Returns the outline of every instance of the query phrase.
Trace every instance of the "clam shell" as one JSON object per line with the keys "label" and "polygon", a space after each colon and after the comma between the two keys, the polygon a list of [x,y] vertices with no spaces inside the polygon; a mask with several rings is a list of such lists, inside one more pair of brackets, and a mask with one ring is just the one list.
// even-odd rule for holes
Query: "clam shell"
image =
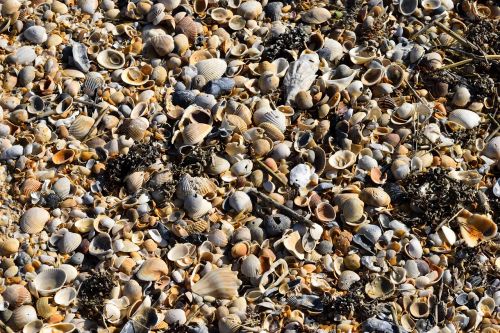
{"label": "clam shell", "polygon": [[19,251],[20,244],[19,240],[18,240],[14,238],[8,238],[0,242],[0,254],[3,255],[10,255],[15,253]]}
{"label": "clam shell", "polygon": [[168,274],[169,270],[167,265],[162,259],[158,258],[151,258],[144,261],[139,269],[136,274],[137,278],[142,281],[156,281],[162,277]]}
{"label": "clam shell", "polygon": [[78,6],[81,8],[82,12],[89,14],[94,14],[99,4],[97,0],[78,0]]}
{"label": "clam shell", "polygon": [[362,82],[364,86],[370,86],[374,85],[378,83],[382,80],[384,74],[384,70],[380,68],[370,68],[362,75],[361,82]]}
{"label": "clam shell", "polygon": [[181,20],[176,23],[175,29],[177,33],[183,34],[187,37],[190,42],[194,42],[198,34],[198,29],[195,22],[193,20],[190,16],[186,15]]}
{"label": "clam shell", "polygon": [[80,234],[67,231],[61,238],[57,243],[58,248],[61,253],[70,253],[77,249],[80,245],[82,241],[82,237]]}
{"label": "clam shell", "polygon": [[457,123],[467,129],[471,129],[479,125],[481,118],[478,114],[472,111],[465,109],[455,109],[455,110],[451,112],[447,120]]}
{"label": "clam shell", "polygon": [[152,23],[152,24],[157,25],[164,19],[166,15],[165,12],[165,5],[162,3],[155,3],[151,8],[147,15],[147,20]]}
{"label": "clam shell", "polygon": [[27,39],[29,41],[35,44],[41,44],[45,42],[48,38],[48,36],[45,28],[41,26],[35,26],[37,25],[27,28],[23,33],[23,37]]}
{"label": "clam shell", "polygon": [[349,55],[351,60],[354,64],[361,65],[367,63],[372,60],[376,58],[376,49],[369,47],[360,46],[350,49],[349,51]]}
{"label": "clam shell", "polygon": [[208,234],[208,240],[215,246],[223,248],[227,246],[228,242],[228,236],[223,230],[217,229],[212,231]]}
{"label": "clam shell", "polygon": [[403,0],[399,1],[399,12],[404,15],[407,16],[411,15],[412,14],[417,10],[418,6],[418,0]]}
{"label": "clam shell", "polygon": [[58,291],[66,283],[67,277],[66,273],[63,269],[57,268],[52,268],[44,271],[37,275],[34,280],[34,285],[38,293],[43,296],[48,296]]}
{"label": "clam shell", "polygon": [[201,196],[197,194],[192,194],[194,195],[189,195],[185,198],[184,203],[184,208],[189,216],[194,219],[198,219],[208,213],[212,208],[212,204]]}
{"label": "clam shell", "polygon": [[[74,43],[72,47],[72,55],[73,59],[72,59],[74,64],[77,69],[84,73],[88,73],[90,69],[90,61],[88,57],[86,45],[79,43]],[[93,72],[97,75],[98,73]],[[84,1],[86,0],[81,0]]]}
{"label": "clam shell", "polygon": [[258,1],[254,0],[250,0],[242,3],[238,8],[237,13],[243,17],[248,20],[253,20],[257,18],[263,11],[262,4]]}
{"label": "clam shell", "polygon": [[50,218],[50,215],[45,209],[37,207],[32,207],[25,212],[21,217],[20,222],[20,226],[23,231],[30,234],[35,234],[41,232]]}
{"label": "clam shell", "polygon": [[241,16],[239,15],[235,15],[231,17],[228,23],[228,26],[233,30],[238,31],[244,29],[246,24],[246,20]]}
{"label": "clam shell", "polygon": [[66,283],[70,283],[74,281],[78,274],[78,270],[73,266],[68,264],[62,264],[57,268],[64,270],[66,273],[67,278],[66,279]]}
{"label": "clam shell", "polygon": [[42,328],[44,324],[42,320],[34,320],[25,325],[22,331],[24,333],[39,333],[40,329]]}
{"label": "clam shell", "polygon": [[48,325],[43,327],[39,332],[40,333],[70,333],[76,330],[77,328],[75,324],[71,323],[66,323],[60,322],[62,323],[50,324]]}
{"label": "clam shell", "polygon": [[185,311],[181,309],[170,309],[165,312],[165,316],[164,319],[166,323],[170,324],[174,324],[183,325],[185,324],[187,320]]}
{"label": "clam shell", "polygon": [[374,280],[369,283],[365,286],[365,292],[370,298],[375,299],[383,299],[390,296],[394,293],[395,287],[392,281],[387,278],[383,276],[377,276]]}
{"label": "clam shell", "polygon": [[367,204],[373,206],[378,207],[382,207],[387,206],[390,204],[391,200],[389,195],[381,188],[370,187],[362,190],[360,194],[360,199]]}
{"label": "clam shell", "polygon": [[482,241],[488,240],[493,238],[497,235],[498,227],[494,221],[488,217],[484,215],[472,214],[466,217],[463,214],[457,218],[460,223],[460,228],[461,234],[466,244],[470,247],[474,247],[478,245]]}
{"label": "clam shell", "polygon": [[13,311],[12,315],[9,321],[9,326],[16,330],[20,330],[27,324],[37,319],[37,314],[36,310],[33,306],[29,305],[23,305]]}
{"label": "clam shell", "polygon": [[303,13],[301,13],[301,20],[307,23],[314,24],[321,24],[327,21],[331,18],[331,13],[325,8],[317,7],[315,7]]}
{"label": "clam shell", "polygon": [[121,78],[123,82],[133,86],[140,86],[146,83],[149,78],[148,75],[144,74],[138,67],[129,67],[122,71]]}
{"label": "clam shell", "polygon": [[228,202],[229,204],[234,211],[239,214],[239,213],[252,211],[253,208],[251,199],[250,198],[245,192],[241,191],[236,191],[229,197]]}
{"label": "clam shell", "polygon": [[262,274],[262,270],[260,260],[253,254],[249,254],[242,262],[240,268],[241,273],[245,276],[249,278],[258,278]]}
{"label": "clam shell", "polygon": [[174,43],[174,39],[169,35],[164,34],[166,35],[161,35],[155,36],[151,38],[151,42],[157,54],[161,57],[165,56],[172,52],[173,51],[175,46]]}
{"label": "clam shell", "polygon": [[227,160],[214,154],[214,155],[211,156],[211,158],[210,162],[207,167],[207,173],[211,175],[218,175],[223,173],[229,170],[231,165],[230,164]]}
{"label": "clam shell", "polygon": [[245,159],[240,161],[239,161],[232,165],[230,169],[232,174],[235,176],[240,177],[245,177],[250,175],[253,169],[253,163],[251,160]]}
{"label": "clam shell", "polygon": [[204,297],[205,296],[210,296],[222,299],[231,299],[238,296],[238,289],[242,283],[237,277],[237,272],[232,271],[228,268],[223,268],[221,269],[213,270],[204,275],[199,281],[192,285],[192,292]]}
{"label": "clam shell", "polygon": [[348,150],[340,150],[342,151],[338,151],[331,156],[328,161],[330,166],[334,168],[339,170],[346,169],[353,165],[356,159],[356,155],[352,152]]}
{"label": "clam shell", "polygon": [[212,130],[212,126],[208,124],[200,123],[193,123],[186,126],[182,132],[182,136],[183,138],[184,144],[189,145],[193,145],[201,143],[205,138]]}
{"label": "clam shell", "polygon": [[90,243],[89,248],[89,253],[100,258],[108,257],[109,256],[113,253],[111,237],[106,233],[98,233],[92,240]]}
{"label": "clam shell", "polygon": [[69,133],[75,138],[79,140],[82,140],[88,133],[92,127],[95,122],[96,121],[92,118],[87,116],[81,115],[79,115],[71,125],[69,129]]}
{"label": "clam shell", "polygon": [[9,303],[9,308],[16,308],[24,304],[31,304],[31,295],[29,291],[23,286],[19,284],[14,284],[6,286],[6,287],[2,294],[3,300]]}
{"label": "clam shell", "polygon": [[341,206],[342,210],[342,215],[347,222],[355,222],[361,220],[363,216],[364,210],[364,202],[359,199],[360,198],[355,197],[347,199]]}
{"label": "clam shell", "polygon": [[497,137],[492,138],[486,145],[482,153],[486,156],[494,160],[500,160],[500,136],[495,136]]}
{"label": "clam shell", "polygon": [[128,137],[136,141],[139,141],[143,139],[146,133],[149,126],[149,121],[143,117],[132,119],[125,119],[122,124],[119,128],[120,133],[124,134]]}
{"label": "clam shell", "polygon": [[101,51],[98,55],[96,59],[100,66],[107,69],[117,69],[122,68],[125,64],[125,57],[123,53],[112,49],[108,49]]}
{"label": "clam shell", "polygon": [[215,80],[221,78],[224,74],[227,68],[227,64],[225,60],[216,58],[208,59],[196,63],[195,66],[198,70],[198,74],[203,76],[207,81]]}
{"label": "clam shell", "polygon": [[340,275],[338,281],[338,285],[339,289],[344,290],[349,290],[352,284],[353,284],[361,279],[359,275],[358,274],[354,272],[349,270],[344,270]]}
{"label": "clam shell", "polygon": [[191,244],[187,244],[183,243],[185,244],[177,244],[172,247],[169,251],[167,255],[168,260],[175,262],[176,261],[184,258],[192,254],[193,252],[193,247]]}
{"label": "clam shell", "polygon": [[77,294],[77,290],[75,288],[71,287],[67,287],[67,288],[60,289],[54,296],[54,302],[59,305],[66,306],[66,307],[70,305],[76,298]]}

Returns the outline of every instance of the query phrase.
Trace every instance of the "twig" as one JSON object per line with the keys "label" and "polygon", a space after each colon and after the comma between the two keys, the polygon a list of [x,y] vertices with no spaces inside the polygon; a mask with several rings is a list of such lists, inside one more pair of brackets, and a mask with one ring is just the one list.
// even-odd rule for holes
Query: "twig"
{"label": "twig", "polygon": [[82,141],[85,141],[88,137],[99,124],[102,119],[106,113],[108,106],[105,107],[97,106],[102,109],[100,109],[99,114],[96,120],[93,124],[90,129],[85,136],[84,136]]}
{"label": "twig", "polygon": [[91,106],[95,108],[101,109],[105,107],[93,102],[90,102],[86,101],[76,98],[72,101],[88,106]]}
{"label": "twig", "polygon": [[500,123],[490,114],[487,115],[490,117],[490,118],[496,125],[497,126],[496,129],[491,132],[485,140],[485,142],[487,142],[493,138],[500,130]]}
{"label": "twig", "polygon": [[[475,59],[466,59],[461,61],[444,66],[438,69],[441,70],[445,70],[457,67],[464,65],[473,61]],[[485,56],[481,58],[490,59],[491,59],[495,60],[500,59],[500,55],[485,55]]]}
{"label": "twig", "polygon": [[300,222],[304,223],[308,225],[313,225],[314,223],[310,220],[297,213],[297,212],[277,202],[268,196],[262,193],[255,190],[255,189],[251,189],[247,192],[254,195],[267,204],[277,209],[282,213],[290,218],[294,219]]}
{"label": "twig", "polygon": [[453,38],[463,45],[466,46],[467,46],[475,50],[479,50],[481,49],[477,46],[468,41],[447,27],[440,22],[436,20],[435,24],[441,29],[451,36]]}
{"label": "twig", "polygon": [[450,218],[445,220],[439,224],[436,228],[436,232],[440,230],[441,228],[442,227],[449,222],[450,222],[458,216],[464,209],[465,208],[461,208],[459,211]]}
{"label": "twig", "polygon": [[262,167],[274,178],[280,182],[283,186],[287,186],[287,182],[284,180],[275,172],[268,166],[260,160],[256,160],[257,163]]}
{"label": "twig", "polygon": [[433,20],[432,20],[421,29],[415,33],[411,36],[408,38],[411,40],[415,39],[417,37],[425,32],[437,22],[444,18],[444,16],[439,16],[441,17],[438,17]]}

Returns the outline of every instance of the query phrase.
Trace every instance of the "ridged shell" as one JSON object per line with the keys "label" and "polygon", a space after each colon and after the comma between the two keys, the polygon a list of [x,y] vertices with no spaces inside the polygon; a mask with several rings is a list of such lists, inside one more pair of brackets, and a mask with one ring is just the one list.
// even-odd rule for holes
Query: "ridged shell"
{"label": "ridged shell", "polygon": [[228,314],[228,315],[222,318],[218,321],[218,327],[219,333],[235,333],[239,331],[241,327],[241,319],[235,314]]}
{"label": "ridged shell", "polygon": [[247,125],[245,121],[240,117],[236,115],[234,115],[228,114],[227,116],[226,114],[226,119],[229,124],[235,127],[236,132],[242,134],[240,133],[244,133],[247,129]]}
{"label": "ridged shell", "polygon": [[244,120],[247,125],[251,125],[252,123],[252,112],[246,105],[238,103],[232,103],[228,100],[228,106],[226,109],[226,113],[229,114],[233,114],[238,116]]}
{"label": "ridged shell", "polygon": [[227,68],[227,64],[225,60],[216,58],[209,59],[203,60],[195,64],[198,71],[198,74],[203,76],[207,81],[215,80],[221,78],[224,74]]}
{"label": "ridged shell", "polygon": [[27,233],[32,234],[38,233],[43,230],[43,229],[50,218],[50,215],[45,209],[37,207],[32,207],[25,212],[22,216],[20,220],[20,226],[23,231]]}
{"label": "ridged shell", "polygon": [[237,277],[237,272],[232,271],[228,268],[224,268],[211,271],[206,274],[197,282],[192,287],[192,291],[197,294],[203,297],[206,296],[210,296],[223,299],[231,299],[238,296],[238,289],[242,283]]}
{"label": "ridged shell", "polygon": [[205,220],[200,220],[198,221],[192,222],[188,224],[185,228],[185,229],[188,233],[189,234],[200,233],[204,232],[209,228],[210,224],[210,222]]}
{"label": "ridged shell", "polygon": [[267,137],[274,141],[284,141],[285,137],[282,131],[275,125],[271,123],[267,122],[262,122],[264,123],[259,124],[259,127],[263,128]]}
{"label": "ridged shell", "polygon": [[155,3],[150,10],[147,15],[147,20],[155,25],[157,25],[164,19],[166,15],[165,12],[165,8],[164,4],[160,3]]}
{"label": "ridged shell", "polygon": [[135,193],[141,189],[144,183],[145,172],[141,171],[136,171],[126,177],[124,181],[128,192],[131,193]]}
{"label": "ridged shell", "polygon": [[146,118],[140,117],[133,119],[125,119],[120,127],[120,132],[124,134],[128,137],[134,139],[132,140],[138,141],[143,139],[149,126],[149,122]]}
{"label": "ridged shell", "polygon": [[174,50],[174,39],[169,35],[160,35],[152,37],[151,42],[156,52],[160,57],[164,57],[170,53]]}
{"label": "ridged shell", "polygon": [[198,30],[196,24],[190,16],[186,15],[180,21],[176,23],[175,29],[177,33],[179,33],[183,34],[188,37],[188,38],[190,42],[194,42],[198,34]]}
{"label": "ridged shell", "polygon": [[194,145],[199,143],[203,141],[206,136],[211,132],[212,126],[208,124],[200,123],[193,123],[186,126],[182,132],[182,136],[183,138],[184,144],[189,145]]}
{"label": "ridged shell", "polygon": [[97,62],[103,67],[107,69],[117,69],[122,68],[125,64],[125,57],[123,53],[112,49],[107,49],[100,52],[97,57]]}
{"label": "ridged shell", "polygon": [[79,115],[71,125],[69,129],[69,133],[75,138],[79,140],[82,140],[87,134],[89,132],[95,121],[92,117],[84,116],[86,115]]}
{"label": "ridged shell", "polygon": [[8,302],[11,309],[16,308],[24,304],[31,304],[31,295],[27,288],[19,284],[14,284],[12,285],[8,285],[5,289],[2,294],[4,301]]}
{"label": "ridged shell", "polygon": [[33,306],[29,305],[24,305],[14,310],[11,317],[9,321],[9,326],[15,330],[15,331],[20,330],[27,324],[37,319],[37,314],[36,310]]}
{"label": "ridged shell", "polygon": [[211,180],[207,178],[201,177],[192,177],[188,174],[182,176],[177,185],[176,194],[178,198],[182,199],[194,193],[196,193],[202,196],[205,196],[216,191],[218,186]]}
{"label": "ridged shell", "polygon": [[227,246],[229,240],[227,235],[224,231],[219,229],[215,229],[209,233],[207,239],[215,246],[223,248]]}
{"label": "ridged shell", "polygon": [[158,258],[152,258],[145,260],[136,274],[137,278],[142,281],[157,281],[163,276],[167,275],[169,271],[167,264],[162,259]]}
{"label": "ridged shell", "polygon": [[66,288],[61,289],[55,294],[54,299],[55,303],[59,305],[65,306],[69,306],[76,298],[77,294],[77,290],[72,287],[68,287]]}
{"label": "ridged shell", "polygon": [[267,122],[272,124],[276,126],[281,132],[285,132],[286,128],[286,119],[285,115],[281,112],[277,110],[270,110],[268,111],[263,111],[265,112],[259,111],[255,112],[253,116],[254,121],[258,126],[262,123]]}
{"label": "ridged shell", "polygon": [[105,85],[105,81],[103,77],[100,73],[96,72],[89,72],[85,77],[82,87],[83,93],[91,97],[95,97],[96,90],[101,88]]}
{"label": "ridged shell", "polygon": [[206,200],[201,196],[197,194],[191,195],[185,198],[184,203],[184,208],[189,216],[194,219],[198,219],[208,213],[212,208],[212,206],[210,202]]}
{"label": "ridged shell", "polygon": [[47,296],[54,293],[60,289],[66,282],[67,278],[66,272],[62,269],[58,268],[51,268],[43,271],[35,277],[34,281],[34,285],[39,294],[43,296]]}
{"label": "ridged shell", "polygon": [[82,241],[82,237],[80,234],[67,231],[57,243],[58,248],[61,253],[70,253],[77,249],[80,245]]}
{"label": "ridged shell", "polygon": [[295,99],[295,97],[299,91],[308,91],[316,78],[316,72],[318,71],[320,62],[317,54],[304,54],[297,60],[291,63],[287,71],[283,80],[283,86],[285,94],[285,100],[288,104]]}
{"label": "ridged shell", "polygon": [[301,14],[301,18],[304,22],[312,24],[319,24],[323,23],[327,21],[331,18],[331,13],[325,8],[315,7]]}
{"label": "ridged shell", "polygon": [[28,196],[32,193],[37,192],[41,187],[42,183],[36,179],[32,178],[27,178],[23,183],[20,188],[21,193],[26,196]]}
{"label": "ridged shell", "polygon": [[245,276],[249,278],[255,278],[259,277],[262,273],[262,270],[260,261],[254,254],[250,254],[242,261],[240,269],[241,273]]}

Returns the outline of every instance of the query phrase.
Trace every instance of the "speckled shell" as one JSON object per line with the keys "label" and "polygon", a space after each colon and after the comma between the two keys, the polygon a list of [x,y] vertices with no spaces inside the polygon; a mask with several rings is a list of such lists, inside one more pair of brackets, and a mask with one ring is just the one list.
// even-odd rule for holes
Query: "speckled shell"
{"label": "speckled shell", "polygon": [[306,91],[310,88],[316,78],[316,72],[318,71],[320,62],[317,54],[304,54],[297,60],[291,63],[287,71],[283,80],[283,87],[285,94],[285,100],[288,104],[295,99],[297,93],[302,90]]}
{"label": "speckled shell", "polygon": [[145,260],[136,274],[137,278],[142,281],[156,281],[163,276],[168,274],[169,270],[167,264],[162,259],[158,258],[152,258]]}
{"label": "speckled shell", "polygon": [[201,296],[211,296],[216,298],[229,299],[238,296],[238,289],[242,282],[237,277],[237,272],[232,271],[228,268],[224,268],[211,271],[206,274],[197,282],[192,287],[192,291]]}
{"label": "speckled shell", "polygon": [[37,207],[32,207],[25,212],[22,216],[20,220],[20,226],[23,231],[32,234],[38,233],[43,230],[43,229],[50,218],[50,215],[45,209]]}
{"label": "speckled shell", "polygon": [[95,121],[93,118],[83,115],[79,115],[72,124],[69,129],[69,133],[75,138],[79,140],[82,140],[87,134],[93,125]]}

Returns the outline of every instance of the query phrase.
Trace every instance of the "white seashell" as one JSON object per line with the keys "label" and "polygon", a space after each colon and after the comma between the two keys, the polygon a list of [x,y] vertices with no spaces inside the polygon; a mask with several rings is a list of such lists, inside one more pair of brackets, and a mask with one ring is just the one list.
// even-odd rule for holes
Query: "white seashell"
{"label": "white seashell", "polygon": [[235,333],[239,331],[241,324],[241,320],[238,315],[234,314],[228,314],[228,315],[218,320],[218,331],[221,333]]}
{"label": "white seashell", "polygon": [[58,268],[52,268],[44,271],[37,275],[34,280],[34,285],[38,293],[43,296],[47,296],[52,294],[59,290],[66,282],[67,278],[66,272],[62,269]]}
{"label": "white seashell", "polygon": [[100,52],[97,57],[97,62],[103,67],[107,69],[117,69],[122,68],[125,64],[125,57],[123,53],[112,49],[107,49]]}
{"label": "white seashell", "polygon": [[177,243],[172,249],[170,249],[167,255],[168,260],[175,262],[176,261],[184,258],[192,254],[193,252],[193,246],[190,244],[183,243],[181,244]]}
{"label": "white seashell", "polygon": [[205,296],[210,296],[223,299],[231,299],[238,296],[238,289],[242,283],[237,277],[237,272],[233,271],[228,268],[216,269],[205,274],[199,281],[192,285],[192,292],[204,297]]}
{"label": "white seashell", "polygon": [[166,56],[174,50],[174,39],[169,35],[164,34],[156,36],[155,36],[151,38],[151,43],[159,56],[162,57]]}
{"label": "white seashell", "polygon": [[79,0],[78,2],[78,6],[81,8],[82,12],[89,14],[94,14],[98,6],[98,0]]}
{"label": "white seashell", "polygon": [[418,239],[414,238],[405,246],[405,251],[408,255],[409,256],[414,259],[418,259],[422,257],[423,251],[423,249]]}
{"label": "white seashell", "polygon": [[295,186],[302,187],[306,187],[309,183],[313,174],[313,172],[310,166],[306,164],[299,164],[293,168],[290,172],[289,179],[290,184]]}
{"label": "white seashell", "polygon": [[15,51],[14,60],[16,64],[25,65],[30,65],[37,57],[37,55],[34,49],[34,47],[30,46],[23,46],[21,47]]}
{"label": "white seashell", "polygon": [[12,315],[9,321],[9,326],[13,328],[16,331],[23,329],[27,324],[37,319],[37,314],[36,310],[33,306],[29,305],[23,305],[13,311]]}
{"label": "white seashell", "polygon": [[328,161],[329,161],[329,165],[334,168],[339,170],[348,168],[353,165],[356,159],[356,155],[350,151],[348,150],[340,150],[342,151],[338,151],[331,156]]}
{"label": "white seashell", "polygon": [[57,180],[52,187],[52,190],[60,197],[58,198],[64,199],[69,195],[71,188],[71,183],[69,179],[65,177],[62,177]]}
{"label": "white seashell", "polygon": [[294,100],[298,92],[303,90],[307,91],[315,81],[316,77],[316,72],[318,71],[320,62],[318,55],[314,53],[315,54],[305,54],[300,56],[299,59],[291,63],[287,71],[283,80],[283,87],[285,95],[285,100],[287,104]]}
{"label": "white seashell", "polygon": [[229,170],[231,165],[230,164],[227,160],[223,158],[216,155],[212,155],[211,160],[208,166],[207,167],[207,173],[211,175],[218,175],[223,173]]}
{"label": "white seashell", "polygon": [[338,285],[339,289],[344,290],[349,290],[352,284],[360,280],[361,279],[359,275],[358,274],[354,272],[349,270],[344,270],[340,275],[338,281]]}
{"label": "white seashell", "polygon": [[242,191],[235,191],[229,198],[228,202],[231,207],[235,212],[239,214],[239,213],[252,211],[253,207],[252,206],[252,202],[248,194]]}
{"label": "white seashell", "polygon": [[73,266],[68,264],[62,264],[57,268],[64,270],[66,273],[67,278],[66,279],[66,283],[70,283],[73,282],[79,273],[77,269]]}
{"label": "white seashell", "polygon": [[[492,138],[486,145],[483,151],[483,154],[488,157],[495,160],[500,160],[500,136],[495,136],[497,137]],[[500,188],[499,190],[499,194],[495,194],[500,197]]]}
{"label": "white seashell", "polygon": [[209,212],[213,208],[210,202],[204,199],[201,195],[197,194],[193,194],[187,196],[184,201],[184,208],[189,216],[194,219],[200,218]]}
{"label": "white seashell", "polygon": [[181,309],[170,309],[165,312],[165,314],[164,321],[169,324],[174,324],[183,325],[185,324],[187,320],[185,311]]}
{"label": "white seashell", "polygon": [[263,10],[262,5],[259,1],[251,0],[242,3],[239,7],[237,11],[237,13],[243,17],[248,20],[253,20],[257,19],[260,14],[261,14]]}
{"label": "white seashell", "polygon": [[59,305],[65,306],[67,307],[68,306],[76,299],[77,293],[76,289],[72,287],[68,287],[66,288],[61,289],[55,294],[54,298],[54,302]]}
{"label": "white seashell", "polygon": [[456,109],[450,113],[448,120],[457,123],[461,125],[467,129],[471,129],[479,125],[481,120],[481,117],[476,113],[472,111],[465,109]]}
{"label": "white seashell", "polygon": [[36,319],[38,320],[34,320],[25,325],[22,332],[25,333],[39,333],[40,330],[44,325],[43,321]]}
{"label": "white seashell", "polygon": [[227,64],[225,60],[216,58],[209,59],[203,60],[195,64],[195,66],[198,70],[198,74],[203,76],[207,82],[213,80],[221,78],[224,74],[227,68]]}
{"label": "white seashell", "polygon": [[45,225],[48,221],[50,219],[50,215],[45,209],[37,207],[32,207],[25,212],[22,216],[20,220],[20,226],[23,231],[30,234],[34,234],[38,233],[44,229]]}
{"label": "white seashell", "polygon": [[64,234],[57,243],[58,248],[61,253],[66,253],[64,254],[70,253],[77,249],[82,241],[82,237],[80,234],[67,231]]}
{"label": "white seashell", "polygon": [[272,124],[276,126],[280,131],[285,132],[286,130],[286,116],[281,112],[277,110],[266,110],[260,109],[254,113],[253,118],[255,125],[259,125],[262,123],[267,122]]}
{"label": "white seashell", "polygon": [[455,92],[453,96],[452,103],[457,106],[459,107],[463,107],[469,103],[470,101],[471,95],[469,91],[466,87],[458,87]]}
{"label": "white seashell", "polygon": [[239,161],[232,165],[230,169],[232,174],[235,176],[240,177],[244,177],[248,176],[252,173],[253,167],[253,163],[252,161],[248,159],[244,159],[244,160]]}
{"label": "white seashell", "polygon": [[79,140],[82,140],[88,133],[92,127],[95,121],[92,117],[85,116],[83,115],[79,115],[71,125],[69,129],[69,133],[75,138]]}
{"label": "white seashell", "polygon": [[351,61],[355,64],[361,65],[367,63],[372,60],[376,58],[377,54],[376,55],[376,51],[373,47],[369,47],[359,46],[349,50],[349,54]]}
{"label": "white seashell", "polygon": [[194,145],[199,143],[203,141],[206,136],[212,131],[212,126],[208,124],[200,123],[193,123],[186,126],[182,132],[183,141],[187,145]]}
{"label": "white seashell", "polygon": [[28,28],[23,32],[24,39],[25,38],[29,41],[35,44],[41,44],[45,42],[48,38],[48,36],[45,28],[41,26],[32,26]]}
{"label": "white seashell", "polygon": [[111,237],[106,233],[98,233],[92,240],[90,243],[89,248],[89,253],[100,258],[108,257],[109,256],[113,253]]}
{"label": "white seashell", "polygon": [[258,278],[262,273],[262,271],[261,264],[259,260],[254,254],[250,254],[244,259],[243,260],[240,267],[240,270],[242,274],[249,278]]}
{"label": "white seashell", "polygon": [[158,258],[152,258],[145,260],[136,274],[138,279],[142,281],[156,281],[162,277],[168,274],[169,270],[167,265],[162,259]]}

